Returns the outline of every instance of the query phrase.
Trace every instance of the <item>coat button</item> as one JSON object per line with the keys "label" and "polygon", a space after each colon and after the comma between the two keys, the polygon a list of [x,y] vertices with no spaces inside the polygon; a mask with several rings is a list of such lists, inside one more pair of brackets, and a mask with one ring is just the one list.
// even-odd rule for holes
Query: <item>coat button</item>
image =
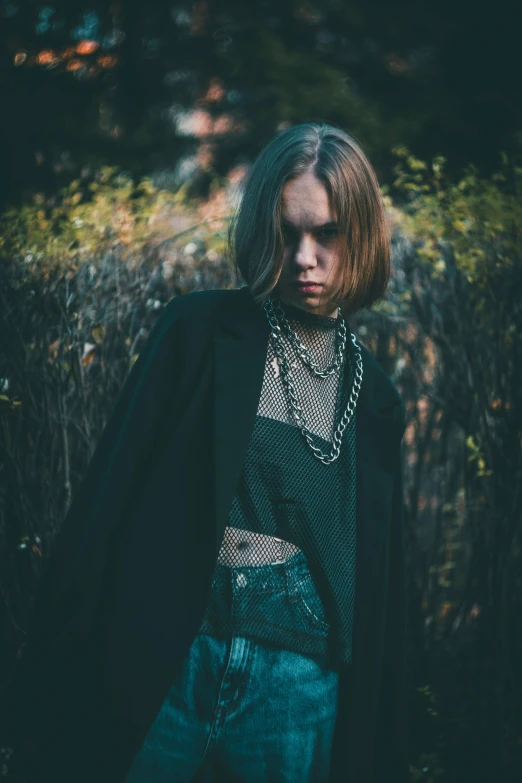
{"label": "coat button", "polygon": [[236,578],[236,582],[239,587],[243,587],[246,586],[248,580],[247,580],[246,576],[242,573],[239,573]]}

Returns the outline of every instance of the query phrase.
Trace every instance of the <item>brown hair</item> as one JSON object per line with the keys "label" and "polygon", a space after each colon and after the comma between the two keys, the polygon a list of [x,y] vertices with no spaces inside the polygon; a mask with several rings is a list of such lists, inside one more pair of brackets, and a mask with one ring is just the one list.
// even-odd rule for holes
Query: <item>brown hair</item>
{"label": "brown hair", "polygon": [[340,236],[345,236],[342,280],[337,300],[343,304],[343,314],[349,315],[368,307],[384,295],[390,276],[390,236],[382,198],[374,170],[358,143],[345,131],[327,124],[306,123],[288,128],[274,137],[255,159],[244,179],[241,203],[231,224],[229,235],[229,248],[238,272],[250,288],[256,301],[262,304],[277,285],[283,262],[283,234],[281,224],[281,194],[285,182],[311,170],[325,187],[337,216]]}

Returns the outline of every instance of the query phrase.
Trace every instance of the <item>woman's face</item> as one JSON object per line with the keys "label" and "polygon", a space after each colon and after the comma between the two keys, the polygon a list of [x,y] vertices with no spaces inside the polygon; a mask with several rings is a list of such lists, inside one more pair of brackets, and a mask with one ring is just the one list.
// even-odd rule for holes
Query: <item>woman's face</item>
{"label": "woman's face", "polygon": [[326,189],[313,173],[308,172],[284,183],[282,194],[281,215],[284,240],[283,263],[280,277],[274,291],[283,301],[319,315],[336,315],[337,306],[333,300],[340,287],[342,258],[335,214],[332,210]]}

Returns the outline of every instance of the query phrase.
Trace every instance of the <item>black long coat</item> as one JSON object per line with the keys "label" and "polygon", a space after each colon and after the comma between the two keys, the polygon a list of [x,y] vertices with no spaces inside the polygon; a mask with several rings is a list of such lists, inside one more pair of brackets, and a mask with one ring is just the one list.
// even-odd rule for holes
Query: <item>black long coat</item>
{"label": "black long coat", "polygon": [[[130,373],[55,542],[54,551],[41,582],[28,642],[2,702],[3,742],[15,744],[15,771],[19,770],[29,782],[81,783],[122,781],[190,647],[202,619],[225,526],[253,426],[262,383],[269,333],[266,317],[247,289],[199,292],[172,299],[157,322]],[[364,374],[357,406],[357,560],[352,672],[341,676],[339,710],[334,741],[331,783],[405,783],[408,778],[406,698],[406,601],[401,444],[404,428],[404,406],[394,385],[369,352],[362,346]]]}

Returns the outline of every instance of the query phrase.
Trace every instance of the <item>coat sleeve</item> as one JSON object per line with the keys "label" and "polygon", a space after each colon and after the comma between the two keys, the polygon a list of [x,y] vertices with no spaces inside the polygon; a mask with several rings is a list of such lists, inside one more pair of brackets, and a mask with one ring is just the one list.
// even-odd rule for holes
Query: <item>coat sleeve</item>
{"label": "coat sleeve", "polygon": [[[403,468],[401,450],[394,481],[392,526],[390,534],[385,640],[384,668],[377,728],[374,774],[374,783],[407,783],[409,778],[408,721],[407,709],[408,695],[407,670],[407,602],[404,521]],[[393,409],[393,417],[405,426],[405,408],[402,401]]]}
{"label": "coat sleeve", "polygon": [[120,392],[91,459],[84,477],[74,493],[72,502],[54,542],[39,584],[26,643],[21,656],[0,697],[0,743],[10,744],[27,731],[31,716],[38,714],[39,705],[53,702],[53,681],[66,681],[66,670],[84,644],[89,632],[101,588],[107,551],[139,484],[140,475],[145,471],[177,414],[179,375],[179,345],[183,337],[185,304],[176,298],[168,304],[151,331]]}

